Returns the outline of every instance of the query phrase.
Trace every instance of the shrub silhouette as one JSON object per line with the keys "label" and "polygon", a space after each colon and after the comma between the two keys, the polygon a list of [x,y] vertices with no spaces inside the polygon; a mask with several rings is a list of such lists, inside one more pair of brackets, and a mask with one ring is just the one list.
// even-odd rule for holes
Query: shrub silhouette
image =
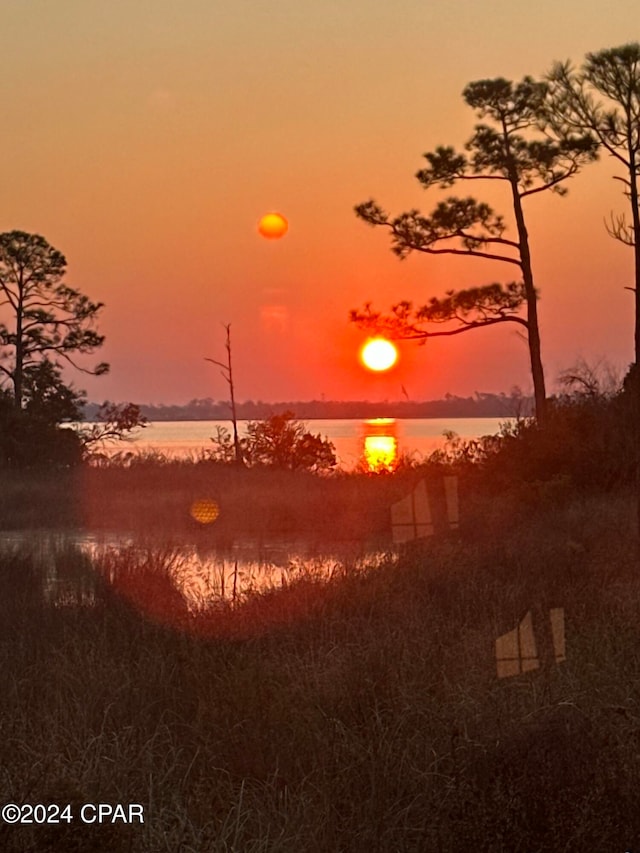
{"label": "shrub silhouette", "polygon": [[[334,445],[327,439],[309,432],[305,424],[297,420],[292,412],[287,411],[282,414],[273,416],[261,421],[250,421],[247,426],[247,435],[240,440],[241,452],[244,463],[250,467],[265,466],[291,470],[303,470],[313,472],[332,470],[337,464]],[[212,440],[216,446],[211,455],[215,460],[229,463],[235,461],[235,452],[228,429],[218,428],[217,435]]]}
{"label": "shrub silhouette", "polygon": [[522,419],[513,424],[504,424],[499,435],[468,442],[453,439],[444,453],[440,453],[433,461],[449,463],[465,477],[492,493],[516,490],[532,484],[546,492],[554,485],[563,485],[568,489],[592,490],[612,488],[631,484],[635,475],[635,436],[633,415],[634,373],[632,368],[628,374],[621,389],[611,392],[602,391],[594,382],[574,381],[568,392],[548,399],[548,419],[543,430],[531,419]]}

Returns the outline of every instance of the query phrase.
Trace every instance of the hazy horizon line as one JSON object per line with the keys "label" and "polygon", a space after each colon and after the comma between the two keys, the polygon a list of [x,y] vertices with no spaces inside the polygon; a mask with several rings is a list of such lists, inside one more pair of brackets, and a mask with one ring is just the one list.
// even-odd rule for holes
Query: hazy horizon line
{"label": "hazy horizon line", "polygon": [[[371,405],[391,404],[396,405],[405,405],[435,403],[445,403],[451,400],[516,399],[525,401],[533,399],[534,395],[511,391],[492,392],[476,391],[466,395],[448,392],[443,396],[435,398],[387,398],[380,400],[361,398],[357,399],[321,398],[278,400],[259,399],[252,398],[241,400],[236,400],[236,406],[251,405],[271,406],[302,405],[362,404]],[[108,399],[101,402],[94,400],[89,400],[83,405],[88,406],[99,406],[107,402],[119,405],[131,402],[138,406],[151,407],[175,407],[184,408],[200,404],[215,405],[230,405],[230,398],[223,398],[204,397],[194,398],[185,402],[145,402],[125,400],[117,401]]]}

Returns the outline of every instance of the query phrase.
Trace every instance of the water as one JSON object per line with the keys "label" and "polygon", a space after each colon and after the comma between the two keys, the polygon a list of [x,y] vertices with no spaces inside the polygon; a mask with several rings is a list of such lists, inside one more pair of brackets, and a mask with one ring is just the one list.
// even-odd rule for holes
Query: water
{"label": "water", "polygon": [[[308,542],[300,541],[253,543],[241,540],[223,550],[197,545],[192,541],[176,544],[137,540],[122,534],[29,532],[0,533],[0,551],[29,548],[42,578],[42,594],[47,602],[56,606],[93,604],[99,584],[105,581],[115,587],[135,588],[136,573],[153,587],[154,578],[179,594],[191,611],[217,605],[240,604],[254,594],[288,587],[303,579],[328,581],[344,573],[352,574],[395,560],[393,549],[371,553],[355,543],[349,551],[343,547],[320,551]],[[350,468],[364,457],[371,465],[392,463],[399,453],[427,455],[444,444],[446,432],[453,432],[465,440],[495,434],[504,420],[495,418],[388,420],[314,420],[306,422],[309,430],[327,437],[334,443],[340,464]],[[141,450],[155,450],[178,456],[193,454],[209,448],[217,427],[229,427],[228,421],[181,421],[177,422],[154,422],[136,436],[132,446]],[[73,550],[83,553],[95,567],[95,572],[76,571],[77,561],[73,559]],[[241,434],[246,432],[247,421],[239,423]],[[142,596],[142,600],[152,595],[147,591]]]}
{"label": "water", "polygon": [[[140,539],[121,534],[95,534],[41,530],[37,531],[0,531],[0,554],[28,553],[38,577],[42,601],[53,607],[93,607],[100,599],[100,587],[105,583],[143,611],[159,585],[177,592],[191,613],[217,607],[242,604],[255,594],[287,589],[302,580],[328,582],[344,574],[351,575],[389,563],[396,558],[391,551],[366,551],[356,545],[322,551],[301,540],[264,543],[240,542],[226,548],[204,547],[183,542],[176,544]],[[93,570],[78,562],[79,554],[87,557]]]}
{"label": "water", "polygon": [[[342,419],[304,421],[308,429],[313,434],[319,433],[334,444],[340,466],[350,468],[357,464],[363,457],[365,441],[370,434],[385,435],[396,440],[396,452],[400,454],[417,454],[424,457],[443,446],[446,440],[445,433],[453,432],[463,439],[471,439],[496,434],[507,418],[444,418],[440,419],[380,419],[376,420]],[[143,450],[155,450],[175,456],[185,456],[214,448],[211,439],[219,428],[231,429],[230,421],[170,421],[166,422],[153,422],[137,433],[131,446]],[[247,421],[238,421],[240,436],[246,435]],[[388,428],[387,432],[380,431],[379,426],[384,423]]]}

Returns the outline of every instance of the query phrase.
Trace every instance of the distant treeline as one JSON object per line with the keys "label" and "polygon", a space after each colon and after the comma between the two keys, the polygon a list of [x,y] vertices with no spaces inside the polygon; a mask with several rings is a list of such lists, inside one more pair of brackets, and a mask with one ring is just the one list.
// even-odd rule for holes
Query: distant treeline
{"label": "distant treeline", "polygon": [[[524,396],[518,392],[496,394],[476,392],[473,397],[463,397],[447,394],[444,399],[429,401],[385,401],[381,402],[316,400],[269,403],[261,401],[247,401],[236,404],[237,417],[241,420],[260,420],[289,410],[299,419],[353,419],[381,417],[406,418],[483,417],[510,417],[530,415],[532,411],[532,398]],[[230,418],[229,402],[206,399],[195,399],[184,405],[140,405],[141,414],[151,421],[226,420]],[[87,403],[84,408],[86,421],[95,418],[99,405],[95,403]]]}

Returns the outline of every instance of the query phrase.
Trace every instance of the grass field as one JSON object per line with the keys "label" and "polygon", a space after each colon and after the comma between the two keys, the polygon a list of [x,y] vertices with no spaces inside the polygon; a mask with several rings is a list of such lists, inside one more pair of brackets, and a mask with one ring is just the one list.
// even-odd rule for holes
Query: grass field
{"label": "grass field", "polygon": [[[223,543],[239,538],[258,538],[302,535],[322,541],[375,539],[389,535],[389,506],[405,494],[421,474],[416,470],[407,470],[404,474],[373,476],[340,473],[325,477],[303,472],[260,468],[247,469],[207,462],[167,461],[161,464],[142,460],[134,466],[115,465],[103,468],[88,466],[51,472],[33,471],[4,472],[0,504],[0,529],[78,529],[146,533],[156,536],[186,536],[203,535]],[[203,499],[214,500],[220,509],[214,525],[199,525],[190,514],[194,502]]]}
{"label": "grass field", "polygon": [[[126,552],[100,567],[62,543],[54,559],[57,571],[92,591],[91,605],[51,607],[41,596],[43,568],[27,545],[0,557],[0,597],[2,801],[71,804],[75,815],[83,802],[138,803],[144,806],[144,825],[0,826],[0,848],[9,851],[333,851],[620,851],[640,849],[640,632],[638,628],[640,585],[631,499],[622,492],[604,496],[556,497],[545,507],[510,513],[499,503],[474,508],[476,521],[461,540],[433,541],[402,555],[398,562],[327,580],[311,578],[235,607],[191,614],[168,581],[160,551],[132,572]],[[567,633],[567,662],[508,679],[497,679],[493,643],[532,609],[536,626],[552,606],[565,608]],[[125,582],[107,584],[106,573]]]}

